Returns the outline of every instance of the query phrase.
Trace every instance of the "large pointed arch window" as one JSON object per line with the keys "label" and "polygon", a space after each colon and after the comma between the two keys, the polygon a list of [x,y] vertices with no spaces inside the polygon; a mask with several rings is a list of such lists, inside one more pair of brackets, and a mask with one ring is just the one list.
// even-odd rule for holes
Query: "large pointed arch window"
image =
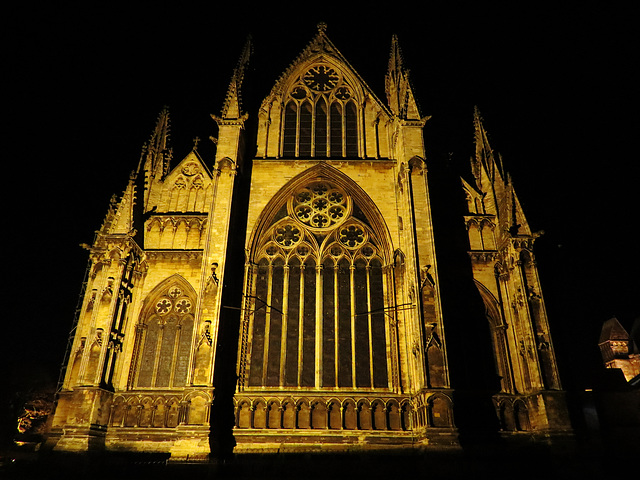
{"label": "large pointed arch window", "polygon": [[338,71],[327,65],[318,65],[310,68],[307,72],[300,76],[288,94],[282,118],[283,123],[281,151],[283,157],[324,158],[360,158],[359,136],[359,109],[355,100],[355,90]]}
{"label": "large pointed arch window", "polygon": [[149,296],[137,327],[134,356],[130,380],[131,386],[139,388],[161,388],[182,387],[186,385],[190,355],[193,333],[195,298],[191,287],[180,281],[168,281],[156,288]]}
{"label": "large pointed arch window", "polygon": [[244,387],[335,389],[390,389],[391,360],[388,355],[391,335],[385,314],[386,278],[380,242],[361,210],[343,188],[326,181],[314,181],[295,191],[288,200],[285,215],[280,215],[261,235],[247,280],[248,304],[245,313],[249,337],[248,347],[244,354]]}

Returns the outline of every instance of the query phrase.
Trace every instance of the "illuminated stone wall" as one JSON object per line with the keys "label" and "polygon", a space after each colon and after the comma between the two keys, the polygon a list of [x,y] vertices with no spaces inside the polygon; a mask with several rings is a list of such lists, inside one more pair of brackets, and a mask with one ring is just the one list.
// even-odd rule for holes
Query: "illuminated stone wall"
{"label": "illuminated stone wall", "polygon": [[[121,198],[114,199],[93,244],[86,246],[91,259],[74,337],[47,444],[58,451],[110,450],[167,453],[174,459],[207,459],[211,444],[223,443],[237,452],[394,447],[459,448],[454,383],[465,387],[460,371],[451,368],[447,337],[465,330],[464,322],[482,322],[483,337],[473,341],[490,341],[501,388],[489,393],[502,434],[568,432],[568,423],[532,246],[538,234],[530,231],[510,179],[489,147],[479,114],[475,116],[476,154],[471,165],[474,180],[461,182],[469,210],[451,213],[467,224],[470,267],[459,283],[469,282],[485,311],[458,322],[449,321],[442,297],[438,249],[446,240],[446,232],[438,232],[432,216],[432,179],[427,168],[423,131],[429,118],[420,114],[397,39],[393,37],[382,102],[327,37],[324,24],[277,81],[257,112],[244,112],[241,91],[251,48],[247,43],[233,75],[220,115],[212,116],[218,128],[216,159],[202,159],[196,146],[174,166],[169,141],[169,112],[164,109]],[[476,361],[465,353],[455,358],[457,364]],[[226,419],[226,432],[213,419]],[[471,297],[456,300],[473,304]]]}

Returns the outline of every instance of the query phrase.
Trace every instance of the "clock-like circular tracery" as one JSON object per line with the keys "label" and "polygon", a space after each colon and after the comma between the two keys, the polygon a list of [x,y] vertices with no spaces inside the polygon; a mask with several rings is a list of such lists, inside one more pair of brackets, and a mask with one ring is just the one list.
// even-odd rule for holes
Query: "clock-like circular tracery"
{"label": "clock-like circular tracery", "polygon": [[292,216],[304,224],[313,228],[322,229],[333,227],[339,225],[347,218],[350,206],[350,202],[349,198],[343,190],[338,187],[329,184],[325,182],[316,182],[299,189],[293,196],[291,204]]}
{"label": "clock-like circular tracery", "polygon": [[323,65],[318,65],[309,69],[302,77],[304,84],[312,90],[319,92],[326,92],[336,87],[340,79],[339,75],[333,68]]}

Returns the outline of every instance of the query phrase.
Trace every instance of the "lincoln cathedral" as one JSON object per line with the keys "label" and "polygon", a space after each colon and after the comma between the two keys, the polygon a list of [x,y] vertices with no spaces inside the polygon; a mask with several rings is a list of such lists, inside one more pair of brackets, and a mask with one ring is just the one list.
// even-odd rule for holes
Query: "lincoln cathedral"
{"label": "lincoln cathedral", "polygon": [[226,453],[458,449],[468,435],[490,434],[507,440],[520,437],[542,442],[572,435],[533,248],[539,234],[531,230],[504,161],[491,147],[479,109],[469,108],[469,163],[463,176],[438,175],[443,159],[427,158],[424,133],[430,120],[419,107],[398,38],[392,37],[383,93],[374,92],[329,38],[325,24],[320,24],[296,58],[275,58],[284,68],[279,78],[266,79],[268,95],[253,107],[242,103],[252,55],[251,39],[242,47],[221,110],[210,117],[215,158],[199,153],[197,141],[190,152],[173,152],[170,136],[170,108],[162,109],[138,163],[134,160],[122,194],[114,197],[92,243],[83,245],[90,259],[61,377],[55,412],[50,418],[46,446],[58,452],[140,452],[162,454],[173,460],[203,460]]}

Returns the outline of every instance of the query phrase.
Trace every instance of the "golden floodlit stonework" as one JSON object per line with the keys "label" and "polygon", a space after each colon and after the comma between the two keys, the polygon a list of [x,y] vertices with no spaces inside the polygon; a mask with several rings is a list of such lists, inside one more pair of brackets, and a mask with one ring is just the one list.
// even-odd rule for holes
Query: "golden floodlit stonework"
{"label": "golden floodlit stonework", "polygon": [[[438,231],[434,222],[423,132],[429,117],[421,115],[397,39],[393,37],[385,85],[386,101],[380,100],[329,39],[322,23],[315,36],[275,83],[253,117],[257,130],[250,138],[240,93],[251,50],[247,43],[236,68],[220,115],[212,116],[218,127],[215,162],[202,158],[196,147],[176,163],[169,142],[169,111],[164,109],[121,198],[113,200],[92,245],[86,245],[90,259],[83,295],[47,444],[57,451],[103,450],[166,453],[174,460],[203,460],[217,449],[251,452],[459,447],[458,408],[469,408],[469,402],[456,400],[465,389],[452,364],[475,360],[460,355],[455,331],[465,327],[449,317],[443,303]],[[468,208],[459,218],[468,231],[468,278],[482,311],[473,321],[487,334],[474,339],[492,351],[497,387],[487,394],[502,436],[525,433],[542,438],[570,432],[533,246],[538,234],[530,230],[510,177],[489,145],[478,110],[474,116],[475,144],[471,178],[457,184]]]}

